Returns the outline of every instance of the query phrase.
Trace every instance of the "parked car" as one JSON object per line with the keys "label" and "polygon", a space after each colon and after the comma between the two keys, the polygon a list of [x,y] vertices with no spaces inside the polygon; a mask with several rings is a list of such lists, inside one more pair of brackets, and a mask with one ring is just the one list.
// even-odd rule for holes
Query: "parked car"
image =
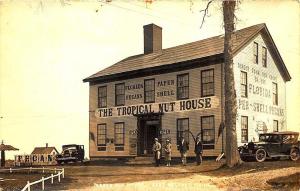
{"label": "parked car", "polygon": [[68,145],[63,145],[62,148],[62,153],[57,155],[56,156],[56,160],[58,164],[62,164],[63,163],[65,164],[69,162],[76,162],[78,161],[83,162],[84,158],[84,145],[81,145],[72,144]]}
{"label": "parked car", "polygon": [[279,132],[265,133],[259,135],[259,142],[250,142],[242,146],[238,147],[241,159],[244,161],[249,159],[254,158],[259,162],[263,162],[268,158],[276,159],[280,159],[282,157],[289,157],[293,161],[297,161],[300,157],[300,141],[298,141],[299,132],[294,132],[287,131],[283,132]]}

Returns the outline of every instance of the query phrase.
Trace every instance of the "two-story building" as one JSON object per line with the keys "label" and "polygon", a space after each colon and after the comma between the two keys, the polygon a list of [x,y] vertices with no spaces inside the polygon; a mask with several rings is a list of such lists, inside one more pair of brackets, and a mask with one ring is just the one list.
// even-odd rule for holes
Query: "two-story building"
{"label": "two-story building", "polygon": [[[91,159],[107,157],[132,157],[151,154],[153,141],[156,136],[164,145],[166,138],[170,139],[173,146],[172,155],[176,157],[180,155],[176,147],[177,142],[184,136],[189,143],[188,155],[193,157],[194,137],[200,135],[204,148],[204,156],[216,156],[220,154],[225,146],[225,134],[220,127],[224,119],[224,97],[225,93],[224,84],[224,35],[217,36],[202,40],[162,50],[162,28],[153,24],[144,26],[144,53],[129,57],[85,79],[84,82],[89,82],[90,87],[89,98],[89,154]],[[259,24],[236,31],[233,36],[234,70],[238,109],[237,122],[238,145],[251,140],[257,140],[259,132],[286,130],[286,95],[285,88],[286,84],[291,78],[283,61],[265,24]]]}

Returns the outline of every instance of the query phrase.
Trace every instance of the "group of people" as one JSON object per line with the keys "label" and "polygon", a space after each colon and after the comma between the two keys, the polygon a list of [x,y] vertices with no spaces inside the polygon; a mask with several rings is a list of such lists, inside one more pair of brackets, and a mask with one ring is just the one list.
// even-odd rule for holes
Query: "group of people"
{"label": "group of people", "polygon": [[[189,148],[188,142],[182,137],[180,141],[178,147],[179,152],[180,150],[182,164],[185,166],[187,162],[186,156],[187,158],[187,152]],[[203,148],[201,140],[199,136],[196,139],[194,151],[196,155],[196,164],[199,165],[202,163],[202,158]],[[160,142],[159,144],[158,138],[155,138],[154,140],[153,149],[156,166],[159,166],[161,162],[160,161],[161,155],[161,151],[162,147]],[[167,138],[166,143],[163,149],[165,153],[165,156],[166,166],[170,166],[171,164],[172,147],[171,143],[169,139],[168,140]]]}

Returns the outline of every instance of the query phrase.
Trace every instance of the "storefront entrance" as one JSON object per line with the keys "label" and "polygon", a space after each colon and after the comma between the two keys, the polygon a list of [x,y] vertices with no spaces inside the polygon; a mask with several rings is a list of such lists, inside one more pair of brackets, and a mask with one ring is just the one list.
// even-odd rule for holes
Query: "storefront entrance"
{"label": "storefront entrance", "polygon": [[145,116],[140,116],[138,119],[138,143],[137,147],[138,155],[147,156],[152,155],[153,153],[152,149],[154,141],[154,138],[158,138],[160,142],[161,141],[161,137],[160,133],[161,127],[161,120],[160,115],[149,115]]}

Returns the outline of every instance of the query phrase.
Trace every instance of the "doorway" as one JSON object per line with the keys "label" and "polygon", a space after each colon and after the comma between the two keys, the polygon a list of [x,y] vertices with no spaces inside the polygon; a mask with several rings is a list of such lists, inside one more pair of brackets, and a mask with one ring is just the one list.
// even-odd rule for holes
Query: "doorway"
{"label": "doorway", "polygon": [[139,118],[138,137],[138,155],[142,156],[146,156],[153,155],[152,146],[153,148],[154,138],[158,138],[161,143],[161,134],[160,136],[161,125],[160,118],[159,118],[148,116],[147,118],[143,117],[144,118]]}

